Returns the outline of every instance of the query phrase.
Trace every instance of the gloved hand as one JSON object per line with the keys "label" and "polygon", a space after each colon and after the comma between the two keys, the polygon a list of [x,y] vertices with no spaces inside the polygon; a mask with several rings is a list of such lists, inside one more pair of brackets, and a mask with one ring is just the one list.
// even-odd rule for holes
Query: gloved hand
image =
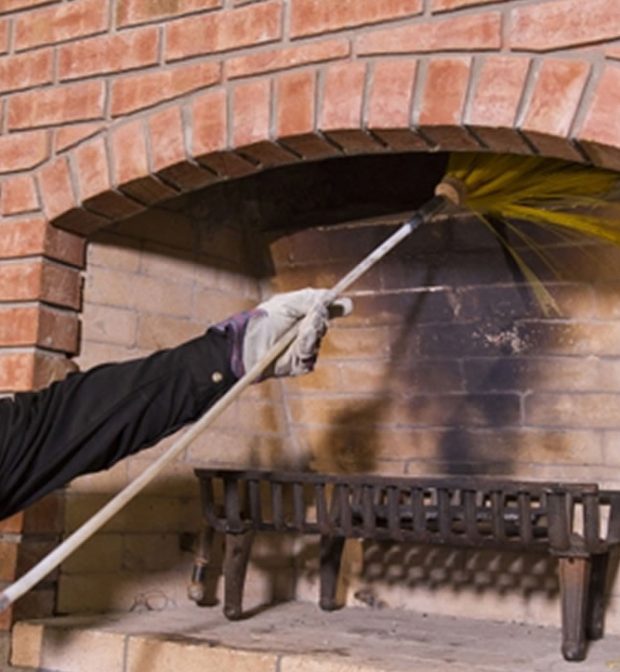
{"label": "gloved hand", "polygon": [[313,370],[322,338],[325,334],[330,318],[349,314],[352,309],[352,302],[348,299],[338,299],[328,308],[323,305],[323,299],[329,290],[307,288],[302,290],[276,295],[253,310],[232,317],[219,327],[232,327],[235,335],[231,363],[234,374],[240,377],[249,370],[264,356],[277,340],[301,319],[297,337],[289,347],[263,373],[260,380],[271,377],[295,376],[307,373]]}

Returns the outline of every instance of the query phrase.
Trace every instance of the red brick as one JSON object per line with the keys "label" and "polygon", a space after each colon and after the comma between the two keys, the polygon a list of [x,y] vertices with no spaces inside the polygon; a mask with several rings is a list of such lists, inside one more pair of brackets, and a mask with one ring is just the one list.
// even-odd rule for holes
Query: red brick
{"label": "red brick", "polygon": [[34,180],[31,176],[18,176],[4,181],[1,186],[0,209],[3,215],[11,215],[34,211],[38,209],[39,205]]}
{"label": "red brick", "polygon": [[266,168],[276,166],[284,165],[299,161],[299,157],[288,149],[272,141],[263,141],[241,148],[244,157],[248,157],[250,160],[259,164],[261,168]]}
{"label": "red brick", "polygon": [[0,135],[0,173],[8,173],[33,168],[47,159],[49,155],[48,133],[43,131],[37,131],[4,135]]}
{"label": "red brick", "polygon": [[38,327],[36,337],[36,344],[43,348],[50,350],[58,351],[70,354],[77,354],[79,343],[79,327],[78,314],[74,311],[58,310],[45,307],[41,307],[39,311],[38,320]]}
{"label": "red brick", "polygon": [[81,277],[78,269],[69,268],[60,264],[44,261],[42,265],[40,287],[40,298],[48,303],[63,307],[78,309],[81,304]]}
{"label": "red brick", "polygon": [[542,62],[535,85],[521,128],[543,154],[570,159],[580,159],[579,155],[566,141],[578,108],[590,70],[590,64],[579,61],[549,59]]}
{"label": "red brick", "polygon": [[169,100],[198,89],[205,88],[219,82],[221,69],[218,63],[209,62],[188,65],[169,70],[161,71],[122,78],[113,82],[111,91],[112,99],[112,116],[119,116]]}
{"label": "red brick", "polygon": [[289,136],[301,135],[314,132],[316,101],[316,73],[312,71],[302,71],[304,72],[282,74],[276,81],[275,89],[277,102],[275,123],[278,138]]}
{"label": "red brick", "polygon": [[20,9],[28,9],[45,4],[58,3],[62,0],[3,0],[2,4],[0,7],[0,14],[11,12]]}
{"label": "red brick", "polygon": [[34,352],[30,353],[23,352],[17,353],[10,353],[10,351],[5,354],[0,354],[0,391],[7,392],[17,392],[31,390],[33,385],[35,363]]}
{"label": "red brick", "polygon": [[419,53],[456,50],[498,50],[501,46],[501,15],[497,12],[481,14],[467,15],[444,19],[440,19],[364,34],[358,38],[358,53],[363,55],[389,53]]}
{"label": "red brick", "polygon": [[98,215],[111,220],[123,219],[143,212],[145,208],[145,204],[135,200],[130,196],[114,189],[109,189],[84,202],[84,206]]}
{"label": "red brick", "polygon": [[130,183],[121,185],[120,189],[134,200],[147,205],[151,205],[172,198],[180,193],[171,186],[164,183],[155,176],[151,175],[147,175],[142,178],[135,180]]}
{"label": "red brick", "polygon": [[62,157],[44,166],[39,172],[37,176],[41,198],[42,198],[44,211],[49,219],[53,219],[62,214],[74,208],[77,204],[72,184],[69,166],[66,158]]}
{"label": "red brick", "polygon": [[271,82],[266,79],[262,79],[239,85],[233,90],[233,118],[232,139],[234,147],[242,147],[268,138],[270,129],[271,89]]}
{"label": "red brick", "polygon": [[103,139],[99,138],[94,141],[90,141],[77,147],[73,153],[76,171],[76,178],[78,189],[78,197],[81,201],[85,201],[111,188],[108,162]]}
{"label": "red brick", "polygon": [[139,119],[122,125],[113,129],[111,135],[112,159],[112,170],[115,184],[122,185],[142,178],[149,174],[149,169],[143,120]]}
{"label": "red brick", "polygon": [[36,345],[37,341],[37,337],[39,321],[39,306],[33,306],[4,308],[0,308],[0,346]]}
{"label": "red brick", "polygon": [[221,52],[246,46],[253,46],[275,40],[281,37],[281,26],[282,6],[280,0],[249,6],[241,9],[203,16],[191,17],[169,24],[166,29],[166,61],[177,60],[196,55]]}
{"label": "red brick", "polygon": [[244,76],[287,69],[293,67],[312,63],[316,63],[345,58],[350,55],[350,44],[348,40],[331,40],[306,44],[289,48],[264,51],[254,54],[241,56],[228,60],[226,64],[226,75],[232,79]]}
{"label": "red brick", "polygon": [[155,65],[158,61],[159,35],[158,29],[154,27],[149,27],[115,34],[98,37],[73,43],[60,47],[58,59],[58,72],[61,80],[67,80],[101,74],[121,72],[127,70]]}
{"label": "red brick", "polygon": [[59,128],[54,132],[54,147],[56,152],[61,152],[72,147],[80,142],[89,138],[96,134],[105,128],[105,124],[95,123],[78,124]]}
{"label": "red brick", "polygon": [[497,0],[431,0],[431,12],[438,12],[449,11],[473,5],[482,5],[497,2]]}
{"label": "red brick", "polygon": [[[82,236],[89,236],[100,229],[109,225],[111,216],[104,216],[97,214],[91,210],[87,210],[80,206],[64,212],[55,219],[53,223],[57,227],[65,231]],[[137,207],[136,203],[132,202],[134,212]]]}
{"label": "red brick", "polygon": [[320,130],[327,132],[345,151],[375,151],[376,143],[367,135],[361,131],[362,125],[363,104],[367,69],[366,63],[358,62],[331,66],[325,73],[322,107],[320,114]]}
{"label": "red brick", "polygon": [[0,523],[0,533],[18,533],[22,531],[24,513],[19,513],[7,518],[3,519]]}
{"label": "red brick", "polygon": [[620,68],[608,66],[604,71],[593,95],[583,124],[577,136],[582,145],[593,158],[597,164],[620,170],[620,116],[618,112],[620,105]]}
{"label": "red brick", "polygon": [[478,147],[461,126],[471,69],[471,59],[455,57],[453,58],[439,58],[428,63],[427,75],[419,106],[419,114],[418,121],[425,133],[441,146],[450,149],[472,149]]}
{"label": "red brick", "polygon": [[512,10],[509,47],[514,50],[545,51],[620,38],[620,4],[615,0],[589,0],[585,2],[578,0],[558,0],[551,2],[529,4]]}
{"label": "red brick", "polygon": [[375,0],[340,0],[336,3],[331,0],[292,0],[291,7],[291,36],[296,37],[350,28],[413,16],[421,13],[423,9],[423,0],[383,0],[379,2]]}
{"label": "red brick", "polygon": [[616,46],[612,46],[605,49],[605,54],[608,58],[615,59],[620,59],[620,45]]}
{"label": "red brick", "polygon": [[14,95],[8,101],[8,124],[10,129],[33,128],[40,126],[54,125],[74,121],[84,121],[94,119],[103,118],[104,112],[104,82],[91,81],[82,83],[31,91]]}
{"label": "red brick", "polygon": [[48,258],[61,261],[67,264],[75,266],[79,268],[83,268],[85,264],[85,240],[84,238],[58,228],[49,224],[49,229],[44,246],[44,255]]}
{"label": "red brick", "polygon": [[258,166],[248,160],[242,156],[232,151],[225,151],[221,152],[216,152],[200,159],[199,163],[211,170],[221,177],[232,178],[236,178],[248,175],[258,170]]}
{"label": "red brick", "polygon": [[29,88],[53,82],[53,55],[51,50],[40,50],[33,53],[12,56],[8,56],[0,60],[0,92],[6,92]]}
{"label": "red brick", "polygon": [[119,0],[117,7],[116,20],[118,26],[124,26],[153,21],[179,16],[190,13],[222,7],[222,0],[184,0],[172,2],[151,2],[143,0]]}
{"label": "red brick", "polygon": [[95,34],[107,30],[109,13],[107,0],[80,0],[79,2],[65,3],[61,5],[39,10],[32,11],[17,17],[15,29],[15,50],[23,50],[46,44],[54,43]]}
{"label": "red brick", "polygon": [[0,301],[23,301],[42,300],[55,305],[77,309],[80,304],[80,290],[81,282],[78,270],[46,261],[37,260],[20,263],[12,263],[0,266]]}
{"label": "red brick", "polygon": [[193,156],[196,158],[226,149],[228,145],[227,140],[227,92],[221,89],[216,91],[212,91],[195,98],[192,102],[190,107],[192,122],[192,137],[193,141],[192,150]]}
{"label": "red brick", "polygon": [[372,74],[367,113],[367,122],[369,127],[374,129],[393,128],[410,128],[411,116],[413,89],[418,63],[415,61],[386,60],[376,64]]}
{"label": "red brick", "polygon": [[471,126],[487,145],[496,151],[507,152],[522,152],[527,150],[527,145],[514,129],[530,66],[530,59],[499,56],[490,56],[482,64],[473,94],[471,105],[466,120],[467,125]]}
{"label": "red brick", "polygon": [[149,116],[147,122],[150,141],[151,159],[151,164],[156,172],[187,159],[184,144],[184,132],[182,115],[180,107],[171,107]]}
{"label": "red brick", "polygon": [[44,218],[35,217],[30,219],[21,218],[13,220],[5,219],[0,225],[0,258],[5,259],[39,255],[43,255],[76,266],[82,266],[84,255],[84,241],[80,238],[56,228],[48,223]]}
{"label": "red brick", "polygon": [[445,58],[431,61],[428,65],[427,78],[422,94],[421,106],[419,113],[419,120],[421,124],[437,125],[460,125],[470,74],[471,62],[470,58]]}
{"label": "red brick", "polygon": [[76,312],[59,311],[42,306],[29,306],[27,307],[15,307],[0,309],[0,346],[19,346],[38,345],[47,349],[74,353],[77,347],[78,327],[78,321]]}
{"label": "red brick", "polygon": [[9,22],[5,20],[6,21],[0,21],[0,53],[4,53],[8,52],[9,46]]}

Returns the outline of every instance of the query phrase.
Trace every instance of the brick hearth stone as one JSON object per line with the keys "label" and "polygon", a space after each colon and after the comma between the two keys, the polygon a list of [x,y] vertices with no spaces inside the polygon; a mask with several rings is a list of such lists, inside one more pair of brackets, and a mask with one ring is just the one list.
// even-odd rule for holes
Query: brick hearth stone
{"label": "brick hearth stone", "polygon": [[565,662],[558,655],[559,629],[417,614],[409,611],[389,609],[354,608],[332,613],[321,612],[314,604],[293,602],[265,608],[249,620],[231,623],[224,618],[220,609],[200,609],[192,605],[166,611],[65,617],[18,623],[13,632],[13,664],[31,670],[52,670],[62,672],[201,672],[207,670],[228,670],[232,672],[447,672],[592,672],[620,669],[620,637],[609,636],[592,644],[586,661],[578,664]]}

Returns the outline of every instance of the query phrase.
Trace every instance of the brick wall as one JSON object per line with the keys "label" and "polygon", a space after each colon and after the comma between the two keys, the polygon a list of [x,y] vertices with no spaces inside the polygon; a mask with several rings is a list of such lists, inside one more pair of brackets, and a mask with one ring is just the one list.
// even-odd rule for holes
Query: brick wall
{"label": "brick wall", "polygon": [[[0,389],[6,392],[39,387],[64,374],[76,349],[83,239],[165,200],[226,179],[260,172],[263,168],[354,154],[472,149],[544,154],[620,169],[618,5],[614,0],[506,0],[342,0],[335,9],[332,0],[179,0],[153,3],[135,0],[6,0],[0,8],[0,211],[3,234],[0,241]],[[546,390],[501,413],[516,413],[522,422],[540,424],[543,412],[569,424],[574,422],[573,404],[594,403],[596,429],[614,430],[600,414],[614,415],[614,386],[574,391],[571,377],[568,396]],[[105,332],[106,315],[124,314],[118,328],[94,337],[90,363],[113,352],[156,346],[147,336],[146,318],[132,317],[132,309],[93,302],[86,325]],[[613,297],[605,304],[598,289],[578,330],[563,324],[545,328],[539,339],[558,341],[556,353],[563,356],[589,339],[605,354],[611,331],[596,321],[613,321]],[[460,367],[461,381],[475,379],[478,372]],[[158,330],[168,315],[149,318]]]}
{"label": "brick wall", "polygon": [[[620,370],[616,313],[619,252],[597,244],[581,246],[558,239],[538,240],[563,274],[559,278],[539,264],[535,266],[559,305],[561,315],[545,315],[502,255],[493,236],[475,219],[432,224],[403,243],[353,288],[356,309],[350,318],[334,323],[315,375],[285,382],[294,434],[304,438],[311,449],[308,459],[321,461],[323,468],[352,471],[371,469],[421,473],[482,473],[554,479],[591,479],[617,488],[620,480],[608,465],[617,463],[612,440],[619,421]],[[282,237],[272,246],[277,273],[270,283],[276,292],[307,284],[332,285],[394,230],[393,218],[305,230]],[[592,259],[605,262],[592,266]]]}
{"label": "brick wall", "polygon": [[[502,256],[492,235],[475,218],[433,224],[415,233],[361,280],[352,291],[356,309],[352,316],[332,326],[315,374],[285,383],[285,403],[298,449],[310,468],[331,471],[425,475],[468,474],[524,479],[592,481],[613,489],[619,488],[617,439],[620,423],[617,310],[620,251],[596,244],[584,246],[540,235],[539,242],[563,273],[559,278],[543,266],[537,267],[563,312],[546,317]],[[513,619],[558,625],[558,589],[555,564],[544,557],[531,559],[489,552],[428,549],[350,541],[346,555],[343,590],[350,605],[381,604],[471,618],[473,605],[482,600],[485,608],[475,611],[480,618]],[[279,292],[306,284],[332,285],[394,230],[394,216],[291,233],[272,244],[276,270],[271,286]],[[316,554],[297,553],[297,597],[314,600],[318,589],[314,577]],[[615,576],[608,594],[608,630],[619,632],[620,584]]]}

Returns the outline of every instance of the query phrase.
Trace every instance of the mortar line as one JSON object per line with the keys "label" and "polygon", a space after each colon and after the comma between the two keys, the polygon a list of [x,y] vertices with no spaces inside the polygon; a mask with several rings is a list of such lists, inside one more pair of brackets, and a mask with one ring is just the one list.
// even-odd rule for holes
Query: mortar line
{"label": "mortar line", "polygon": [[129,644],[130,636],[125,634],[123,644],[123,649],[122,672],[128,672],[128,664],[129,648]]}
{"label": "mortar line", "polygon": [[590,163],[591,159],[575,138],[576,135],[583,126],[586,117],[590,109],[590,104],[593,100],[605,68],[604,61],[600,58],[596,58],[592,63],[590,71],[588,74],[574,117],[569,128],[568,136],[576,150]]}
{"label": "mortar line", "polygon": [[108,10],[108,34],[114,34],[117,32],[117,28],[115,19],[117,4],[115,0],[111,0]]}

